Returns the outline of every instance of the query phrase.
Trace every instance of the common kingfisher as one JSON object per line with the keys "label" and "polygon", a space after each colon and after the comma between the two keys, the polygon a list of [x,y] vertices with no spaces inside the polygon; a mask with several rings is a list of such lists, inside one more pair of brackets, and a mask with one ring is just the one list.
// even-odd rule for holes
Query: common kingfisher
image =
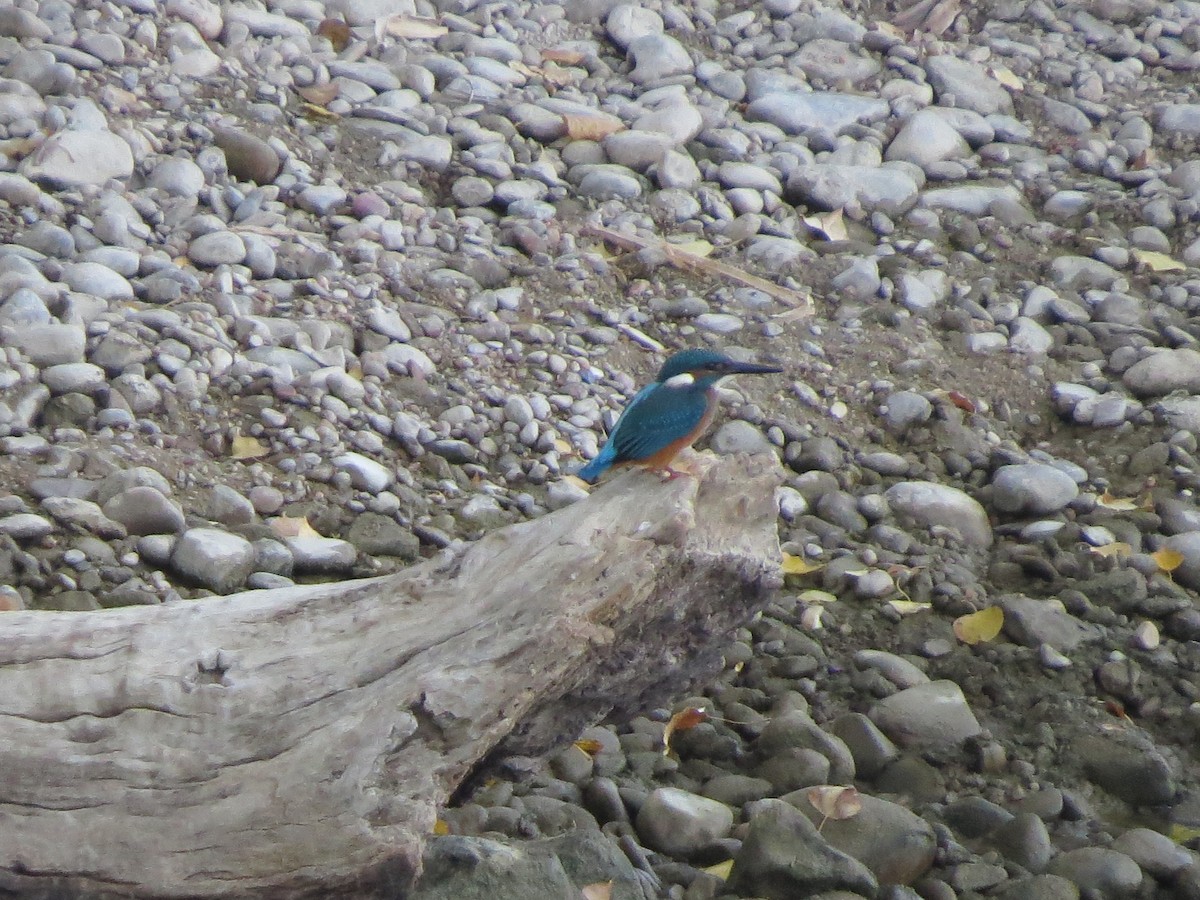
{"label": "common kingfisher", "polygon": [[735,361],[721,352],[709,349],[690,349],[674,354],[664,363],[655,381],[638,392],[622,413],[600,453],[577,472],[578,477],[592,484],[605,472],[614,466],[635,465],[673,477],[682,473],[673,470],[670,465],[678,453],[695,442],[711,423],[718,406],[716,384],[729,375],[780,373],[782,368]]}

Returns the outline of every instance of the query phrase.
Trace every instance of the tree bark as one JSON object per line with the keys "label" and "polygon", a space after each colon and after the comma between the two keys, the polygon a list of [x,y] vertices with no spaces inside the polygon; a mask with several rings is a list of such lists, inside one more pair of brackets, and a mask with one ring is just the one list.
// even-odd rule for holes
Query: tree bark
{"label": "tree bark", "polygon": [[626,473],[581,502],[531,522],[500,529],[473,544],[388,577],[87,613],[15,612],[0,617],[0,888],[23,897],[217,897],[402,896],[415,875],[438,808],[480,761],[493,752],[539,752],[611,713],[626,715],[714,671],[724,639],[763,605],[780,583],[775,494],[781,470],[771,457],[697,458],[696,475],[667,481],[643,472]]}

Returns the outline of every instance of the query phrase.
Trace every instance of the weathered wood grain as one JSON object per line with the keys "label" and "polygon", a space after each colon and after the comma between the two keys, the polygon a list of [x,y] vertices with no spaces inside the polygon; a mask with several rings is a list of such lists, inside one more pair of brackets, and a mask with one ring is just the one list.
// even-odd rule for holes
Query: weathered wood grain
{"label": "weathered wood grain", "polygon": [[384,578],[253,592],[200,601],[82,613],[17,612],[0,617],[0,890],[27,896],[208,897],[398,896],[413,877],[439,804],[492,751],[540,751],[614,710],[628,713],[714,669],[723,638],[763,604],[780,582],[775,497],[779,466],[764,456],[698,460],[697,475],[666,482],[640,471],[625,474],[580,503],[528,523],[501,529],[456,553]]}

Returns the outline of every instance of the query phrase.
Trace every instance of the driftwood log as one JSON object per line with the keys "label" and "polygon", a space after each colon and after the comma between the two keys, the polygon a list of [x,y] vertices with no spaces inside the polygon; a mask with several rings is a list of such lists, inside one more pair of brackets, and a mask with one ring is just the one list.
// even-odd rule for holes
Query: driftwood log
{"label": "driftwood log", "polygon": [[531,522],[506,527],[459,551],[387,577],[90,613],[17,612],[0,617],[0,897],[216,897],[402,896],[419,869],[423,839],[432,829],[438,807],[489,753],[543,750],[614,711],[627,714],[717,667],[722,639],[764,604],[781,580],[774,494],[780,469],[770,457],[696,458],[696,475],[665,482],[645,472],[626,473],[581,502]]}

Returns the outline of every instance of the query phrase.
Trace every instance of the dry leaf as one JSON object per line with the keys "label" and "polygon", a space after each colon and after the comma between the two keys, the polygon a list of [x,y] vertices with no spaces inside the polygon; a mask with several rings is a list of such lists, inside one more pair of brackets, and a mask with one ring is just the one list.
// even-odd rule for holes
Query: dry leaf
{"label": "dry leaf", "polygon": [[582,896],[583,900],[611,900],[613,885],[612,881],[597,883],[584,886],[582,889]]}
{"label": "dry leaf", "polygon": [[1004,620],[1003,610],[997,606],[992,606],[960,617],[953,622],[953,630],[957,638],[964,643],[972,645],[993,640],[1001,631]]}
{"label": "dry leaf", "polygon": [[670,741],[675,732],[688,730],[709,719],[709,713],[703,708],[689,707],[673,715],[664,729],[663,740],[663,756],[670,755]]}
{"label": "dry leaf", "polygon": [[1134,550],[1130,544],[1123,542],[1114,542],[1105,545],[1089,548],[1090,552],[1098,556],[1108,558],[1112,557],[1116,558],[1130,556]]}
{"label": "dry leaf", "polygon": [[[792,307],[802,307],[804,316],[811,315],[811,298],[799,292],[785,288],[726,263],[693,255],[673,248],[661,240],[646,238],[588,224],[583,230],[584,234],[598,237],[623,249],[638,251],[648,248],[656,249],[663,253],[671,264],[678,268],[724,277],[748,287],[755,288]],[[790,310],[792,318],[798,314],[795,310]]]}
{"label": "dry leaf", "polygon": [[800,593],[798,599],[807,604],[826,604],[836,602],[838,598],[833,594],[827,591],[813,589],[809,589]]}
{"label": "dry leaf", "polygon": [[319,24],[316,33],[319,36],[327,38],[335,52],[341,53],[348,45],[351,37],[351,31],[347,23],[340,19],[327,18]]}
{"label": "dry leaf", "polygon": [[887,605],[901,615],[909,615],[932,609],[932,604],[928,602],[903,599],[895,599],[887,602]]}
{"label": "dry leaf", "polygon": [[434,821],[433,834],[439,836],[449,835],[451,832],[449,824],[444,820],[439,818]]}
{"label": "dry leaf", "polygon": [[587,114],[563,114],[562,118],[566,126],[566,136],[572,140],[580,140],[599,141],[610,134],[625,130],[625,125],[613,117]]}
{"label": "dry leaf", "polygon": [[449,29],[445,26],[438,24],[435,20],[398,13],[381,18],[376,22],[375,35],[377,40],[381,40],[386,36],[409,39],[430,39],[437,38],[449,33]]}
{"label": "dry leaf", "polygon": [[1024,83],[1022,79],[1005,66],[993,66],[988,69],[988,73],[1003,86],[1015,91],[1022,91],[1024,88]]}
{"label": "dry leaf", "polygon": [[325,106],[339,95],[340,89],[338,85],[332,82],[298,88],[297,92],[307,103],[320,106]]}
{"label": "dry leaf", "polygon": [[244,435],[237,435],[231,440],[230,457],[237,460],[256,459],[265,456],[271,451],[256,437]]}
{"label": "dry leaf", "polygon": [[529,78],[539,79],[554,87],[559,87],[574,83],[577,74],[554,65],[544,66],[530,66],[519,60],[514,60],[508,64],[515,71]]}
{"label": "dry leaf", "polygon": [[1116,497],[1107,491],[1097,499],[1097,504],[1103,508],[1115,511],[1132,511],[1138,509],[1138,503],[1134,499]]}
{"label": "dry leaf", "polygon": [[824,568],[824,563],[813,563],[800,556],[784,553],[782,561],[782,572],[786,575],[803,575],[810,574]]}
{"label": "dry leaf", "polygon": [[1169,574],[1179,567],[1183,563],[1184,559],[1183,554],[1176,550],[1171,548],[1163,548],[1149,555],[1157,565],[1160,570]]}
{"label": "dry leaf", "polygon": [[861,798],[856,788],[852,786],[837,786],[823,785],[809,788],[805,795],[808,802],[824,817],[817,827],[818,833],[829,819],[841,820],[853,817],[862,810]]}
{"label": "dry leaf", "polygon": [[968,413],[975,413],[977,408],[975,403],[968,397],[955,389],[947,392],[946,396],[954,406]]}
{"label": "dry leaf", "polygon": [[1140,249],[1135,249],[1131,251],[1134,258],[1140,266],[1144,266],[1153,272],[1173,271],[1186,269],[1185,264],[1162,252]]}
{"label": "dry leaf", "polygon": [[603,745],[599,740],[593,739],[580,739],[573,742],[574,746],[590,757],[594,757],[595,755],[603,750]]}
{"label": "dry leaf", "polygon": [[822,606],[812,606],[807,608],[801,613],[800,620],[801,625],[805,630],[814,631],[823,629],[822,617],[824,610]]}
{"label": "dry leaf", "polygon": [[269,524],[272,531],[281,538],[298,537],[320,537],[319,533],[310,525],[305,517],[296,517],[280,516],[271,520]]}
{"label": "dry leaf", "polygon": [[849,239],[844,221],[843,212],[840,208],[829,212],[803,217],[802,221],[808,228],[828,241],[841,241]]}
{"label": "dry leaf", "polygon": [[1175,823],[1170,826],[1168,835],[1173,842],[1183,845],[1200,837],[1200,827],[1196,827],[1179,823]]}
{"label": "dry leaf", "polygon": [[713,245],[707,241],[702,239],[696,239],[691,241],[679,243],[673,243],[669,245],[673,248],[703,258],[711,255],[714,250]]}
{"label": "dry leaf", "polygon": [[300,112],[307,118],[319,121],[335,121],[341,118],[338,114],[330,111],[321,106],[307,102],[300,103]]}
{"label": "dry leaf", "polygon": [[577,65],[587,57],[582,51],[565,48],[549,48],[541,51],[542,59],[547,62],[552,62],[568,66]]}
{"label": "dry leaf", "polygon": [[733,866],[733,858],[723,862],[703,868],[702,871],[724,880],[728,880]]}

